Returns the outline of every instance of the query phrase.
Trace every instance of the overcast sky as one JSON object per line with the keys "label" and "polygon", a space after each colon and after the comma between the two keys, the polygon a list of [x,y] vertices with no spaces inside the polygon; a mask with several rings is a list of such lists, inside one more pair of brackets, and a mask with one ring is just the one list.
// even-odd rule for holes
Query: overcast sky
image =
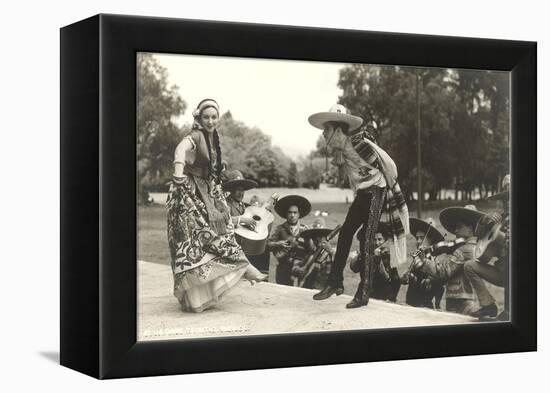
{"label": "overcast sky", "polygon": [[244,122],[248,127],[257,126],[265,133],[272,136],[273,144],[281,147],[286,154],[293,158],[309,153],[314,148],[321,131],[312,127],[307,120],[308,116],[314,113],[328,110],[337,100],[342,91],[337,88],[338,72],[343,64],[337,63],[258,59],[162,54],[154,55],[168,71],[170,83],[178,86],[182,98],[186,101],[188,108],[179,123],[191,123],[192,119],[191,113],[202,98],[215,98],[219,104],[223,114],[229,109],[235,119]]}

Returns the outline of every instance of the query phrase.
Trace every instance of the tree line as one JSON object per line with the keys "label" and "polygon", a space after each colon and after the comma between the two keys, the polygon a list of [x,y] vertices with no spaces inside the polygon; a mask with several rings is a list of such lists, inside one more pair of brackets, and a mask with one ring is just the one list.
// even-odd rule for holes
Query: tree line
{"label": "tree line", "polygon": [[[373,125],[378,142],[395,160],[399,170],[400,181],[408,199],[417,189],[418,168],[417,163],[417,121],[420,120],[421,170],[423,189],[431,200],[442,199],[444,190],[453,190],[454,199],[473,199],[475,191],[482,198],[498,190],[503,176],[509,172],[509,73],[474,70],[464,70],[364,65],[345,66],[340,72],[338,86],[344,91],[338,100],[352,112]],[[317,154],[325,154],[319,148],[323,143],[319,140]]]}
{"label": "tree line", "polygon": [[[509,87],[507,74],[496,72],[438,69],[419,69],[394,66],[350,65],[340,71],[338,85],[344,93],[337,99],[354,114],[375,126],[375,133],[380,145],[390,153],[398,165],[402,187],[408,199],[416,189],[417,179],[416,82],[418,86],[420,106],[423,188],[433,200],[441,197],[441,190],[453,188],[457,198],[471,199],[474,190],[479,190],[482,195],[496,191],[503,175],[508,172],[509,138]],[[185,113],[188,105],[179,94],[177,86],[169,86],[167,72],[151,54],[139,54],[138,59],[138,96],[137,137],[138,183],[140,202],[145,202],[150,191],[165,191],[171,176],[174,149],[189,130],[189,125],[178,126],[174,120]],[[219,129],[223,158],[228,167],[238,169],[248,178],[256,180],[260,187],[301,187],[318,188],[321,182],[347,188],[345,176],[329,157],[333,153],[320,136],[314,151],[305,157],[293,160],[271,142],[271,138],[256,127],[250,127],[227,112],[220,117]]]}

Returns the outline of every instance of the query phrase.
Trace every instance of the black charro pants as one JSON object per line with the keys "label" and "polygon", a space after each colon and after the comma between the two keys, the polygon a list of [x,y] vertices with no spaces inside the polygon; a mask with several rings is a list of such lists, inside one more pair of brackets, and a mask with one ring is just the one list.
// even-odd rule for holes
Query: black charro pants
{"label": "black charro pants", "polygon": [[361,280],[359,286],[360,291],[364,300],[368,300],[369,293],[372,285],[372,275],[374,251],[374,238],[380,218],[385,197],[385,189],[374,186],[364,190],[358,190],[357,194],[349,209],[339,234],[335,256],[328,282],[333,287],[343,287],[343,273],[349,254],[351,245],[355,234],[362,224],[365,228],[364,237],[365,247],[361,250],[364,255],[359,256],[365,261],[364,267],[361,273]]}

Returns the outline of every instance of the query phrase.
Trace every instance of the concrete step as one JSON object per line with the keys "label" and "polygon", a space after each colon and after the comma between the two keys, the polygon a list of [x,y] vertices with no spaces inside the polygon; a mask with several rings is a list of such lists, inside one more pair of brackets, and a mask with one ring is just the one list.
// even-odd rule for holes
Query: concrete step
{"label": "concrete step", "polygon": [[414,307],[371,299],[368,306],[349,310],[344,307],[352,298],[347,295],[335,296],[323,301],[314,301],[311,296],[318,291],[267,283],[258,283],[253,285],[243,280],[230,291],[216,306],[201,313],[183,312],[177,300],[172,294],[173,282],[171,270],[169,266],[142,261],[138,261],[138,340],[174,339],[208,337],[292,333],[299,333],[317,331],[331,331],[459,324],[477,322],[472,318],[457,314]]}

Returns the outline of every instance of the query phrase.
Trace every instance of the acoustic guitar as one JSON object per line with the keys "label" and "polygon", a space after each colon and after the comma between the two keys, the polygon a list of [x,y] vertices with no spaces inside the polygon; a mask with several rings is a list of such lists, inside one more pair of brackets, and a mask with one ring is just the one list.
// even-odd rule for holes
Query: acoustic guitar
{"label": "acoustic guitar", "polygon": [[248,206],[245,211],[242,217],[247,217],[253,219],[256,223],[256,227],[252,229],[244,224],[239,224],[235,230],[236,236],[243,250],[246,255],[259,255],[264,253],[270,230],[270,226],[274,220],[274,217],[270,210],[271,210],[279,197],[279,194],[275,193],[261,206]]}

